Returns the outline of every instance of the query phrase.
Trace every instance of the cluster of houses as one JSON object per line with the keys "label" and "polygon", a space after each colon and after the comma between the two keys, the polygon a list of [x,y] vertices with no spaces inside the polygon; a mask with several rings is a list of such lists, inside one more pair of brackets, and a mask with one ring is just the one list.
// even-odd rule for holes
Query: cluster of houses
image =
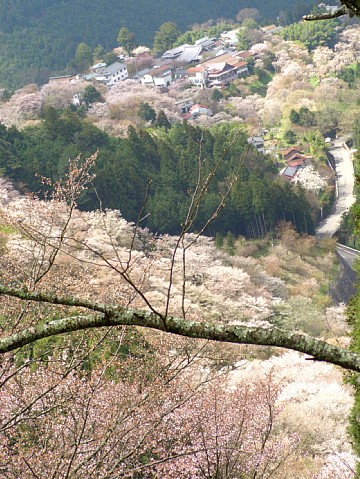
{"label": "cluster of houses", "polygon": [[251,55],[249,51],[235,53],[233,52],[226,52],[204,61],[193,67],[189,67],[187,70],[187,74],[188,80],[191,84],[205,88],[216,86],[220,87],[225,86],[241,76],[249,73],[246,59]]}
{"label": "cluster of houses", "polygon": [[293,146],[288,148],[283,152],[283,156],[286,166],[282,169],[280,173],[282,177],[291,182],[295,181],[297,176],[299,172],[307,166],[311,165],[312,161],[312,157],[308,155],[301,154],[300,148],[296,146]]}
{"label": "cluster of houses", "polygon": [[167,87],[176,80],[185,78],[190,84],[203,88],[210,88],[214,86],[226,86],[240,76],[248,74],[247,60],[251,55],[250,51],[236,52],[234,46],[225,45],[223,40],[210,39],[207,37],[198,40],[192,45],[185,44],[169,50],[164,53],[158,63],[154,67],[137,71],[133,78],[139,80],[142,84],[147,85],[161,87]]}
{"label": "cluster of houses", "polygon": [[[236,52],[237,30],[222,33],[219,39],[205,37],[198,40],[192,45],[184,44],[164,52],[161,58],[155,59],[147,53],[147,64],[158,63],[150,68],[138,69],[138,66],[142,64],[142,58],[128,59],[121,57],[109,66],[104,63],[98,63],[91,68],[91,72],[81,76],[84,80],[101,82],[110,87],[121,81],[130,78],[128,67],[129,61],[133,61],[131,68],[137,70],[131,77],[146,85],[165,88],[179,79],[187,79],[191,84],[202,88],[206,88],[226,86],[240,76],[248,74],[247,61],[252,54],[248,51]],[[50,81],[68,80],[74,77],[66,75],[62,77],[51,77]]]}
{"label": "cluster of houses", "polygon": [[[155,59],[147,52],[139,55],[134,59],[126,59],[120,56],[117,61],[109,65],[98,63],[92,66],[89,73],[75,76],[69,75],[50,77],[49,82],[74,82],[78,80],[83,80],[91,82],[100,82],[110,87],[129,78],[129,60],[132,60],[132,69],[136,71],[130,76],[144,85],[158,88],[160,92],[166,91],[171,84],[179,80],[186,80],[192,85],[202,88],[221,87],[228,85],[236,79],[249,73],[247,60],[253,55],[250,51],[236,52],[237,30],[222,33],[219,40],[204,37],[198,40],[192,45],[185,44],[167,51],[162,55],[161,59]],[[193,105],[192,103],[186,106],[182,105],[183,114],[189,119],[201,115],[211,116],[213,112],[205,105]],[[74,96],[72,103],[76,106],[81,105],[81,94]],[[139,66],[145,63],[152,66],[156,61],[157,65],[138,70]]]}
{"label": "cluster of houses", "polygon": [[[84,75],[71,76],[51,77],[48,82],[73,82],[79,79],[94,82],[100,82],[110,87],[131,77],[144,85],[158,88],[160,92],[166,91],[171,84],[179,80],[185,80],[190,84],[204,89],[215,87],[221,88],[228,85],[239,77],[248,75],[248,60],[254,55],[249,51],[236,52],[237,37],[239,29],[223,32],[218,39],[205,37],[198,40],[192,45],[184,44],[164,52],[161,58],[155,59],[147,52],[141,53],[135,58],[129,59],[119,56],[117,61],[109,65],[98,63],[92,66],[91,71]],[[214,113],[205,105],[195,105],[191,104],[186,106],[180,106],[187,118],[193,118],[198,115],[203,114],[210,116]],[[264,35],[275,33],[280,28],[273,25],[262,27]],[[80,94],[73,98],[73,104],[77,106],[82,103]],[[131,68],[136,73],[129,74],[130,63],[132,61]],[[140,68],[146,64],[148,68]]]}
{"label": "cluster of houses", "polygon": [[[305,155],[301,153],[300,147],[296,146],[291,146],[281,152],[283,158],[286,165],[280,172],[280,175],[286,180],[290,182],[295,182],[300,171],[306,167],[312,165],[313,157],[309,155]],[[265,154],[267,153],[264,142],[264,137],[260,136],[253,136],[248,138],[248,143],[252,145],[259,152]]]}
{"label": "cluster of houses", "polygon": [[[144,85],[157,88],[160,93],[166,91],[171,84],[179,80],[186,81],[190,84],[204,89],[215,87],[221,88],[228,85],[239,77],[248,75],[248,60],[253,56],[250,51],[236,52],[239,28],[221,33],[220,38],[210,38],[206,36],[197,40],[192,45],[184,44],[171,49],[164,52],[161,58],[155,58],[148,52],[142,52],[134,58],[126,58],[120,55],[116,61],[109,65],[98,63],[92,66],[91,71],[84,75],[67,75],[50,77],[49,83],[63,83],[80,81],[100,82],[110,87],[129,78],[137,80]],[[191,102],[190,101],[179,106],[185,118],[190,119],[200,115],[212,116],[213,113],[209,107]],[[281,28],[274,25],[269,25],[261,28],[264,36],[275,33]],[[81,93],[73,96],[72,104],[77,107],[82,104]],[[130,67],[133,73],[129,74]]]}

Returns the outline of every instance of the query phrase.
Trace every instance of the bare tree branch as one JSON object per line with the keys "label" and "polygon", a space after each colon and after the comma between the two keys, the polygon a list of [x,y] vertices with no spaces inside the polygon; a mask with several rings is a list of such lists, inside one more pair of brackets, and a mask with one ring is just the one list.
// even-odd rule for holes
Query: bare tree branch
{"label": "bare tree branch", "polygon": [[139,326],[193,338],[205,339],[228,343],[247,344],[281,347],[298,351],[312,356],[315,360],[327,362],[355,371],[360,372],[360,356],[350,351],[311,337],[276,328],[267,328],[226,325],[219,323],[213,324],[168,316],[166,320],[166,328],[160,316],[150,311],[107,305],[75,298],[22,291],[0,286],[0,295],[7,295],[26,300],[84,308],[103,314],[83,315],[77,315],[54,320],[36,325],[0,340],[0,354],[13,350],[42,338],[49,337],[73,331],[95,328],[126,325]]}
{"label": "bare tree branch", "polygon": [[342,6],[332,11],[316,14],[304,15],[303,19],[307,21],[322,20],[337,18],[344,15],[348,15],[351,17],[360,16],[360,5],[358,0],[341,0]]}
{"label": "bare tree branch", "polygon": [[349,10],[343,5],[343,6],[336,10],[332,12],[328,12],[316,14],[311,14],[303,16],[303,20],[310,21],[323,20],[337,18],[344,15],[348,14],[352,16]]}

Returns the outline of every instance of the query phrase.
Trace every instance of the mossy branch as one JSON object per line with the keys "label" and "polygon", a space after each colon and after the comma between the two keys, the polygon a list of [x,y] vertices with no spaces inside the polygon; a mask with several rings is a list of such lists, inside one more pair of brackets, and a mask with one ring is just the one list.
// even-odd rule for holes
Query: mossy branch
{"label": "mossy branch", "polygon": [[[60,305],[86,308],[97,313],[67,317],[39,324],[4,338],[0,340],[0,354],[13,350],[42,338],[49,337],[73,331],[95,328],[125,325],[139,326],[158,330],[165,331],[164,323],[159,315],[149,311],[113,306],[70,297],[63,297],[42,293],[27,292],[0,286],[0,295],[7,295],[29,301],[34,301]],[[247,344],[279,347],[293,350],[310,355],[315,360],[327,362],[355,371],[360,372],[360,356],[346,349],[331,345],[324,341],[300,334],[275,328],[267,328],[226,325],[219,323],[213,324],[168,316],[166,322],[166,332],[191,338],[205,339],[228,343]]]}

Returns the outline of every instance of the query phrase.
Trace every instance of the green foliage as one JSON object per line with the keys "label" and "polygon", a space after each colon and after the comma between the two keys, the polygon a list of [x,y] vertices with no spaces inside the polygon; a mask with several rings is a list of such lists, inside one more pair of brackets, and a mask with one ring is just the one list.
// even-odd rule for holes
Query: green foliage
{"label": "green foliage", "polygon": [[149,121],[154,122],[156,119],[156,113],[154,109],[150,106],[150,104],[146,102],[142,102],[139,106],[137,113],[139,117],[146,121]]}
{"label": "green foliage", "polygon": [[273,74],[268,70],[260,68],[253,68],[250,62],[250,67],[254,75],[257,75],[257,78],[250,83],[249,85],[252,93],[256,93],[263,96],[266,96],[267,88],[268,83],[271,81]]}
{"label": "green foliage", "polygon": [[[349,213],[343,216],[342,225],[341,224],[340,235],[341,241],[353,248],[360,249],[360,175],[360,155],[356,154],[354,157],[354,164],[355,178],[354,193],[357,201],[351,206]],[[360,133],[359,122],[357,121],[355,125],[354,138],[356,147],[358,148],[360,144]],[[360,303],[360,293],[358,299]]]}
{"label": "green foliage", "polygon": [[[355,393],[354,398],[354,404],[350,416],[348,431],[351,437],[353,451],[356,455],[360,455],[360,425],[359,421],[360,409],[360,374],[352,374],[348,379],[354,388]],[[347,318],[352,327],[352,335],[351,350],[360,353],[360,291],[359,286],[356,294],[350,301],[347,308]],[[356,466],[356,470],[357,474],[360,474],[360,463],[358,462]]]}
{"label": "green foliage", "polygon": [[295,144],[297,140],[297,137],[296,133],[292,130],[286,130],[284,133],[283,137],[286,144],[291,144],[289,145]]}
{"label": "green foliage", "polygon": [[248,32],[246,28],[242,28],[238,31],[237,38],[237,49],[241,51],[242,50],[246,50],[251,46],[251,42],[248,36]]}
{"label": "green foliage", "polygon": [[213,90],[212,96],[212,100],[217,101],[222,100],[220,99],[224,98],[224,95],[221,90],[216,88],[216,89]]}
{"label": "green foliage", "polygon": [[[355,182],[354,191],[356,198],[356,202],[350,209],[349,213],[344,216],[340,232],[340,240],[357,249],[360,248],[360,178],[360,157],[358,153],[354,159]],[[360,424],[359,420],[360,412],[360,378],[359,374],[354,374],[349,377],[349,382],[353,385],[355,392],[354,403],[350,417],[349,433],[351,437],[354,454],[360,455]],[[360,288],[358,282],[356,294],[351,299],[347,308],[347,319],[352,328],[351,349],[360,354]],[[358,118],[354,125],[354,137],[355,145],[358,149],[360,145],[360,124]],[[360,475],[360,463],[358,462],[356,466],[356,473]],[[358,261],[355,265],[356,272],[359,276],[359,264]]]}
{"label": "green foliage", "polygon": [[317,125],[315,113],[311,111],[306,107],[301,107],[299,111],[292,109],[290,112],[289,118],[292,123],[300,126],[311,127],[312,127]]}
{"label": "green foliage", "polygon": [[171,124],[168,119],[166,115],[163,110],[160,110],[157,115],[156,120],[156,126],[158,126],[160,128],[165,128],[167,131],[171,126]]}
{"label": "green foliage", "polygon": [[81,153],[87,155],[98,151],[98,158],[95,169],[96,176],[93,182],[96,191],[89,190],[82,194],[79,204],[82,209],[97,209],[100,196],[103,208],[120,209],[126,220],[135,221],[144,204],[145,193],[148,189],[148,200],[145,206],[146,218],[141,226],[147,226],[153,231],[174,234],[179,233],[191,202],[193,192],[202,187],[207,177],[212,175],[212,182],[206,187],[193,228],[194,232],[201,230],[217,208],[232,179],[238,178],[222,212],[204,232],[213,236],[218,232],[225,236],[229,230],[233,236],[255,237],[264,236],[275,227],[279,220],[293,221],[299,231],[314,232],[309,207],[301,192],[292,190],[289,184],[280,181],[272,162],[254,150],[247,152],[247,136],[238,124],[220,124],[204,130],[185,123],[169,124],[165,114],[160,111],[157,115],[145,105],[145,111],[155,120],[153,127],[161,126],[161,135],[129,127],[127,138],[112,138],[102,131],[70,110],[61,112],[49,107],[44,109],[42,125],[19,131],[0,126],[0,170],[20,187],[37,192],[45,189],[36,173],[55,179],[67,172],[69,157],[74,157]]}
{"label": "green foliage", "polygon": [[325,147],[324,138],[322,134],[321,134],[319,130],[310,130],[302,135],[302,139],[303,143],[307,143],[308,145],[307,149],[308,149],[310,153],[315,159],[320,160],[326,160]]}
{"label": "green foliage", "polygon": [[1,95],[1,100],[6,102],[7,101],[11,98],[12,95],[11,94],[7,89],[4,89]]}
{"label": "green foliage", "polygon": [[94,86],[90,85],[87,85],[82,95],[82,100],[88,105],[94,102],[98,102],[102,100],[102,97],[100,93]]}
{"label": "green foliage", "polygon": [[234,83],[231,83],[226,87],[225,94],[227,97],[234,96],[238,96],[240,93],[239,89],[237,87]]}
{"label": "green foliage", "polygon": [[295,111],[297,110],[292,109],[290,112],[289,117],[290,121],[294,124],[299,124],[300,118],[299,112]]}
{"label": "green foliage", "polygon": [[228,231],[226,238],[226,245],[229,249],[234,247],[235,240],[234,235],[230,232],[232,231]]}
{"label": "green foliage", "polygon": [[181,33],[176,24],[172,22],[166,22],[161,25],[159,29],[155,34],[153,44],[154,53],[159,54],[164,52],[167,50],[172,48],[177,39]]}
{"label": "green foliage", "polygon": [[88,70],[89,66],[92,64],[93,60],[93,54],[92,50],[89,46],[84,43],[80,43],[77,47],[76,49],[74,58],[71,63],[71,66],[78,71],[81,72]]}
{"label": "green foliage", "polygon": [[118,56],[112,51],[105,54],[102,60],[107,66],[110,65],[115,62],[118,61]]}
{"label": "green foliage", "polygon": [[94,48],[93,53],[94,61],[97,62],[101,62],[104,57],[106,53],[106,51],[104,47],[100,44],[99,44]]}
{"label": "green foliage", "polygon": [[221,249],[223,247],[224,243],[224,239],[222,235],[218,232],[217,232],[215,236],[215,244],[216,248]]}
{"label": "green foliage", "polygon": [[258,77],[258,78],[262,85],[266,85],[272,80],[272,76],[267,70],[259,68],[255,68],[254,71],[254,72]]}
{"label": "green foliage", "polygon": [[248,30],[254,30],[258,28],[258,25],[254,18],[245,18],[242,22],[242,27]]}
{"label": "green foliage", "polygon": [[331,20],[304,22],[294,23],[284,28],[281,33],[282,37],[286,40],[295,41],[299,42],[306,46],[310,51],[321,45],[330,47],[330,48],[334,46],[337,33],[336,27],[339,27],[339,22],[336,18]]}
{"label": "green foliage", "polygon": [[202,30],[197,30],[187,31],[182,34],[178,36],[177,40],[175,41],[173,45],[174,47],[179,46],[185,44],[189,44],[189,45],[193,44],[198,40],[204,36],[204,30],[200,29]]}
{"label": "green foliage", "polygon": [[255,59],[251,56],[246,59],[246,61],[248,70],[250,75],[252,75],[254,74],[255,66]]}
{"label": "green foliage", "polygon": [[310,78],[309,82],[310,84],[313,88],[317,87],[320,83],[320,78],[318,74],[313,74]]}
{"label": "green foliage", "polygon": [[130,57],[131,52],[135,47],[136,46],[135,41],[135,35],[131,32],[130,32],[128,28],[124,27],[122,27],[119,31],[117,38],[117,41],[121,47],[123,47]]}
{"label": "green foliage", "polygon": [[356,81],[360,76],[360,66],[359,62],[356,62],[355,64],[349,65],[344,68],[337,74],[338,78],[339,78],[348,83],[350,87],[352,87],[356,86]]}

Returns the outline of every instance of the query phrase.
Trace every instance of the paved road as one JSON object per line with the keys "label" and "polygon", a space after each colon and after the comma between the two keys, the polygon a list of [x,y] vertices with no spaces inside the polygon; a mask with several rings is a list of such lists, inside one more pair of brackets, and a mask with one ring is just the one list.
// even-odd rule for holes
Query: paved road
{"label": "paved road", "polygon": [[337,247],[337,252],[342,259],[352,268],[355,261],[356,260],[358,259],[359,255],[359,251],[356,250],[340,244],[338,244]]}
{"label": "paved road", "polygon": [[346,212],[355,201],[355,198],[353,194],[354,182],[354,173],[352,160],[350,151],[342,146],[344,139],[340,138],[334,141],[332,146],[329,151],[333,156],[335,160],[337,183],[337,198],[333,209],[329,216],[324,221],[320,223],[316,231],[316,236],[319,238],[333,236],[340,227],[341,219],[344,212]]}
{"label": "paved road", "polygon": [[[334,143],[330,150],[335,160],[337,196],[334,206],[330,214],[319,226],[316,231],[316,236],[319,238],[333,236],[340,227],[342,216],[351,206],[355,202],[355,198],[353,194],[354,182],[354,173],[352,160],[350,151],[343,147],[343,139],[339,138]],[[341,265],[340,275],[336,283],[331,287],[331,295],[336,304],[347,302],[356,291],[357,276],[353,268],[353,264],[360,252],[339,244],[336,249]]]}

